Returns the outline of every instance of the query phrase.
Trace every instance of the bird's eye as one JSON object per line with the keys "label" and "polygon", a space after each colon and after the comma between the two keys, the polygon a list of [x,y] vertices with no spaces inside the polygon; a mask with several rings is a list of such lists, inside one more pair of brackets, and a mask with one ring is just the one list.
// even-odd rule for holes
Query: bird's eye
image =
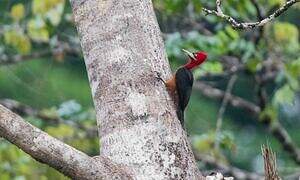
{"label": "bird's eye", "polygon": [[193,59],[196,60],[196,53],[192,53],[193,55]]}

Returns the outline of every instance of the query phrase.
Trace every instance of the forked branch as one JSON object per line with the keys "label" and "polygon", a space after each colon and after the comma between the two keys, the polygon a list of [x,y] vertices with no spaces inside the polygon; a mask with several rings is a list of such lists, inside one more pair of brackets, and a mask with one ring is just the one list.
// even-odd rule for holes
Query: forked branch
{"label": "forked branch", "polygon": [[208,8],[202,8],[206,15],[215,15],[228,22],[233,28],[240,29],[254,29],[252,28],[263,26],[269,22],[273,20],[277,17],[283,13],[293,5],[298,2],[300,1],[300,0],[290,0],[286,2],[283,6],[278,9],[273,13],[268,16],[267,17],[255,22],[240,22],[234,18],[229,15],[225,14],[222,10],[221,5],[221,0],[216,0],[216,10],[206,9]]}

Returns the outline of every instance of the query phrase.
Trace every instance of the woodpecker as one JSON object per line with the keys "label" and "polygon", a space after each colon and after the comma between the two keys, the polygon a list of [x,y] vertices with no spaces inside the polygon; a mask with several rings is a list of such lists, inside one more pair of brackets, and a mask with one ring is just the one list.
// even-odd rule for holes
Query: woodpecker
{"label": "woodpecker", "polygon": [[177,102],[177,115],[183,128],[184,126],[184,111],[189,101],[192,89],[194,78],[192,72],[192,70],[201,64],[206,60],[207,56],[206,52],[201,51],[194,53],[192,53],[188,51],[183,49],[183,51],[187,54],[188,58],[188,62],[184,65],[178,68],[175,73],[169,80],[165,81],[162,79],[159,73],[157,73],[157,78],[163,82],[171,94],[177,94],[177,96],[175,95]]}

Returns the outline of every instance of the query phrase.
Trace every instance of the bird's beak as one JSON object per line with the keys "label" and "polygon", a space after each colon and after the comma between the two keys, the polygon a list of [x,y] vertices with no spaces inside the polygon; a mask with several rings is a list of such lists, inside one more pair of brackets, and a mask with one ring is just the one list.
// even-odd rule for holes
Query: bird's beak
{"label": "bird's beak", "polygon": [[193,53],[190,52],[184,49],[182,49],[183,53],[184,51],[186,55],[192,60],[196,60],[196,59]]}

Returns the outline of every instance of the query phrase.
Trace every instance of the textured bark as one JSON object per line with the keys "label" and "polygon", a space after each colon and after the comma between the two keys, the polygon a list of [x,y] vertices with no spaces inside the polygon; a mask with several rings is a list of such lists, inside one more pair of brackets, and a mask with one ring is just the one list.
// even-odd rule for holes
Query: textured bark
{"label": "textured bark", "polygon": [[150,0],[129,0],[125,1],[113,0],[71,0],[76,25],[79,32],[90,83],[94,100],[101,141],[101,155],[110,159],[115,163],[129,168],[133,173],[135,179],[201,179],[202,177],[197,167],[185,133],[181,127],[175,112],[174,104],[162,83],[155,78],[155,71],[161,72],[164,78],[170,77],[170,70],[166,56],[160,32]]}
{"label": "textured bark", "polygon": [[47,164],[64,174],[74,179],[109,179],[113,178],[126,179],[130,179],[128,174],[122,169],[112,164],[109,159],[102,157],[92,158],[64,143],[50,136],[46,133],[25,122],[22,118],[0,105],[0,136],[11,142],[30,155],[39,162]]}

